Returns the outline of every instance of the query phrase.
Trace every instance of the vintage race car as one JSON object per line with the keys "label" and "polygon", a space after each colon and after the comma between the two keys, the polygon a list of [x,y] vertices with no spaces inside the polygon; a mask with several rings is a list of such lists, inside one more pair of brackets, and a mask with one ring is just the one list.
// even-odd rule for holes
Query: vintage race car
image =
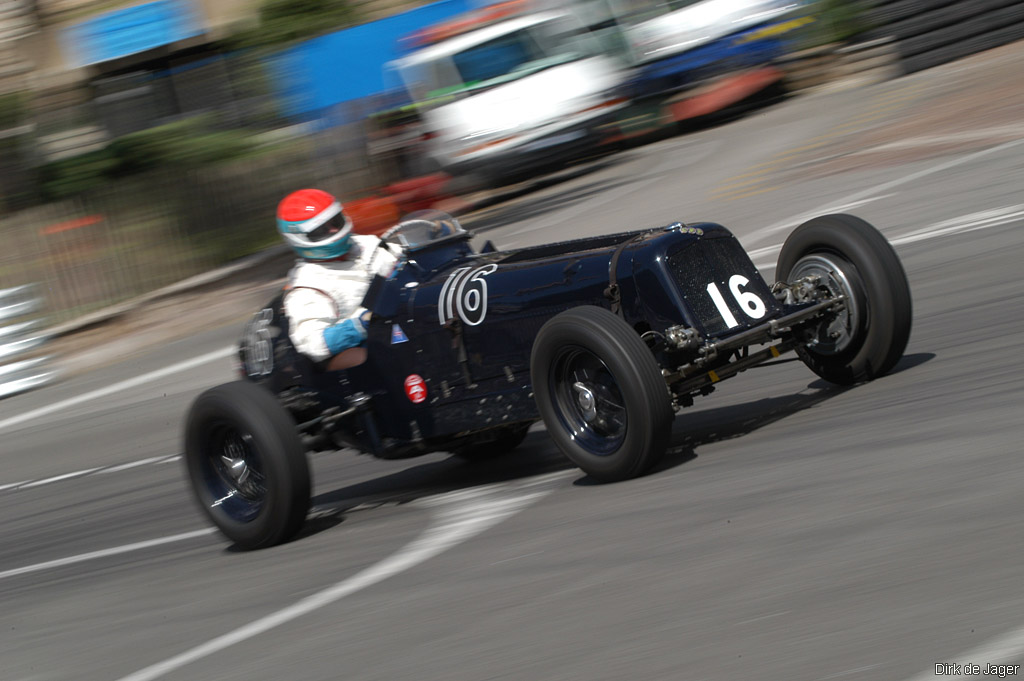
{"label": "vintage race car", "polygon": [[559,449],[592,479],[614,482],[645,474],[669,447],[674,413],[715,390],[719,382],[793,350],[818,376],[837,384],[853,384],[886,374],[902,356],[911,329],[911,294],[902,265],[888,241],[867,222],[849,215],[823,215],[800,226],[788,237],[779,255],[776,284],[768,285],[729,230],[712,222],[673,225],[500,252],[489,243],[474,253],[468,233],[450,216],[434,212],[412,215],[383,236],[379,245],[399,256],[394,270],[373,280],[363,303],[372,313],[365,348],[350,349],[343,363],[317,364],[294,350],[279,295],[249,321],[239,348],[243,380],[210,389],[197,397],[186,419],[185,458],[192,488],[207,517],[237,546],[254,549],[284,541],[300,530],[309,508],[311,482],[306,452],[349,447],[387,460],[442,451],[469,458],[506,454],[522,442],[530,425],[540,420]]}

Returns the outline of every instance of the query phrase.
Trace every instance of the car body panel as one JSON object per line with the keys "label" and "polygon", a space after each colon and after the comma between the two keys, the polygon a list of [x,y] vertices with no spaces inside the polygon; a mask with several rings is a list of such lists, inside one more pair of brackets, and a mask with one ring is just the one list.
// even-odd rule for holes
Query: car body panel
{"label": "car body panel", "polygon": [[[614,309],[638,332],[662,333],[678,324],[696,329],[704,339],[725,338],[780,314],[783,310],[733,235],[719,224],[673,224],[666,227],[589,238],[509,251],[473,253],[465,233],[407,251],[388,277],[378,276],[371,285],[363,304],[374,313],[368,332],[366,364],[344,371],[329,371],[296,353],[289,339],[279,296],[250,322],[240,350],[247,375],[283,398],[300,422],[330,409],[344,410],[356,395],[368,396],[370,425],[350,443],[380,456],[405,455],[438,448],[445,442],[496,426],[538,419],[529,373],[533,338],[548,320],[573,306],[590,305]],[[737,301],[725,297],[735,323],[730,328],[721,309],[710,300],[707,289],[712,283],[725,292],[736,277],[744,279],[743,288],[763,301],[765,313],[752,319]],[[252,361],[261,356],[272,356],[271,366]]]}

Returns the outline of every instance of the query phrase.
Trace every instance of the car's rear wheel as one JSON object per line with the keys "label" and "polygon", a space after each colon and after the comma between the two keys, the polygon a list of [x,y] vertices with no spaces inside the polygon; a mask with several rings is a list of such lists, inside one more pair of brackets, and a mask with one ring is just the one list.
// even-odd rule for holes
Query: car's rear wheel
{"label": "car's rear wheel", "polygon": [[187,420],[185,438],[185,462],[194,495],[206,516],[238,547],[248,549],[267,547],[291,539],[302,526],[309,508],[311,481],[307,459],[292,418],[270,393],[255,384],[242,381],[215,387],[201,394],[191,407]]}
{"label": "car's rear wheel", "polygon": [[846,300],[845,309],[832,321],[817,328],[813,336],[798,348],[798,353],[807,366],[826,381],[846,385],[873,379],[890,371],[902,356],[908,342],[912,323],[912,304],[909,283],[897,254],[882,234],[865,220],[849,215],[837,214],[817,217],[801,225],[788,237],[781,250],[776,273],[780,281],[791,283],[810,278],[824,295],[844,294]]}
{"label": "car's rear wheel", "polygon": [[606,309],[582,305],[559,314],[542,327],[535,340],[531,357],[531,375],[536,403],[549,434],[563,453],[589,476],[607,482],[633,478],[646,472],[661,458],[669,443],[674,414],[665,380],[649,348],[626,322]]}

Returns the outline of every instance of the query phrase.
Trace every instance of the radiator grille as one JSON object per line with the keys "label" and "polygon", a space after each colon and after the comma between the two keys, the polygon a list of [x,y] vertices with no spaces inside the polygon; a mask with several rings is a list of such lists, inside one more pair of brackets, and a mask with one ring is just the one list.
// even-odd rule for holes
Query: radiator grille
{"label": "radiator grille", "polygon": [[[667,261],[670,272],[685,302],[702,327],[703,336],[717,336],[746,329],[763,322],[777,310],[777,304],[769,289],[756,271],[745,252],[734,237],[712,238],[704,237],[669,255]],[[749,280],[740,290],[756,294],[766,306],[767,313],[758,319],[752,318],[730,292],[729,281],[735,275],[741,275]],[[707,289],[714,282],[738,325],[730,327]]]}

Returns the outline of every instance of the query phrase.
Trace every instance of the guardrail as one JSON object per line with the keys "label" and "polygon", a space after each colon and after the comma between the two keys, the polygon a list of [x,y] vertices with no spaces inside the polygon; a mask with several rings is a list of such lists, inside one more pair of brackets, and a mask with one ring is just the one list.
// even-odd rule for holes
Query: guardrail
{"label": "guardrail", "polygon": [[0,398],[39,387],[51,381],[57,375],[50,367],[50,357],[40,353],[50,336],[43,330],[44,319],[31,317],[42,309],[42,302],[33,284],[0,290]]}

